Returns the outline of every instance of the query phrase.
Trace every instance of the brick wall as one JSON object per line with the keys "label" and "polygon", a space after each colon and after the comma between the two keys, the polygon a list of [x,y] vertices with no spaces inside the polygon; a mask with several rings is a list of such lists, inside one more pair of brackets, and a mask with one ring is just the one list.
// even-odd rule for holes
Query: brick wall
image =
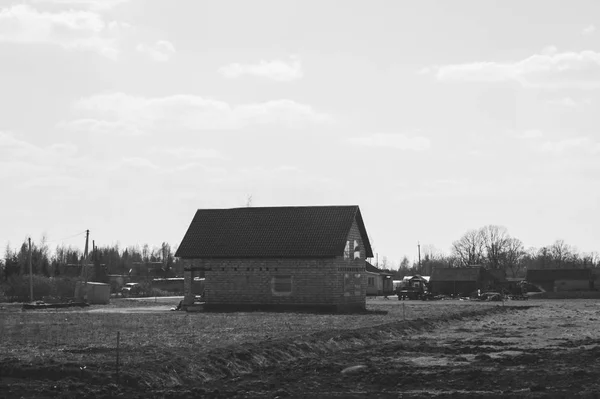
{"label": "brick wall", "polygon": [[[334,310],[355,309],[364,309],[366,292],[365,251],[357,225],[354,223],[348,235],[350,243],[350,258],[346,260],[343,255],[334,258],[300,259],[281,258],[277,259],[201,259],[185,260],[185,266],[205,267],[205,308],[240,308],[266,305],[283,308],[290,307],[305,307],[326,308]],[[186,293],[188,292],[193,272],[184,272]],[[354,239],[358,243],[360,250],[360,259],[353,259]],[[286,291],[287,281],[291,281],[291,292],[281,292],[283,286]]]}

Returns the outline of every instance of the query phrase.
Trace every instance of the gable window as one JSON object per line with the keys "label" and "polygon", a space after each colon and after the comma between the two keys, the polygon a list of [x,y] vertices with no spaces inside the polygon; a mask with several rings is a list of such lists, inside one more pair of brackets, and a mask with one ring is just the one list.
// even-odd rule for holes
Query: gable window
{"label": "gable window", "polygon": [[353,259],[360,259],[360,248],[359,244],[357,240],[354,240],[354,254]]}
{"label": "gable window", "polygon": [[287,295],[291,294],[292,290],[292,276],[288,275],[280,275],[276,276],[273,276],[271,281],[272,291],[273,295]]}
{"label": "gable window", "polygon": [[346,245],[344,251],[344,260],[349,260],[350,258],[350,243],[349,239],[346,243]]}

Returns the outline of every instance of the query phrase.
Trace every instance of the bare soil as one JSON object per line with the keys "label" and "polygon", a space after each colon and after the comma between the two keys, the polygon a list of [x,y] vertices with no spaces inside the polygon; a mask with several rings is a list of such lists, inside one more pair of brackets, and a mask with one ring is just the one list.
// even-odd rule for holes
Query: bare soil
{"label": "bare soil", "polygon": [[[183,314],[178,313],[102,314],[86,312],[57,315],[80,324],[104,317],[103,331],[110,335],[116,327],[126,337],[131,335],[125,324],[128,317],[147,324],[136,340],[126,339],[121,351],[119,381],[116,377],[114,345],[98,336],[92,341],[51,345],[39,337],[21,341],[13,333],[18,323],[25,323],[21,335],[27,336],[37,322],[48,322],[50,316],[41,312],[33,314],[0,313],[0,317],[13,316],[1,331],[11,336],[0,349],[0,398],[27,397],[220,397],[224,398],[289,397],[341,398],[512,397],[598,397],[600,393],[600,301],[590,300],[508,302],[505,306],[496,303],[430,302],[411,301],[406,305],[393,301],[368,301],[372,313],[364,315],[331,315],[247,313],[235,314]],[[160,320],[166,320],[174,329],[166,333]]]}

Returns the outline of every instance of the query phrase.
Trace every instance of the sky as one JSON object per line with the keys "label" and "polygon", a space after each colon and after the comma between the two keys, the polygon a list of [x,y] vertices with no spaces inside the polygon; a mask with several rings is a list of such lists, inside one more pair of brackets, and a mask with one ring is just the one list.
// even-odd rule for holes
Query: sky
{"label": "sky", "polygon": [[417,243],[449,253],[451,244],[469,230],[491,224],[503,226],[528,247],[540,247],[561,239],[583,252],[600,251],[600,1],[562,1],[551,0],[357,1],[219,0],[0,0],[0,246],[17,246],[30,236],[36,243],[45,235],[51,248],[60,244],[83,247],[86,228],[97,245],[179,244],[197,208],[245,207],[250,197],[252,206],[359,205],[376,254],[397,265],[403,257],[417,258]]}

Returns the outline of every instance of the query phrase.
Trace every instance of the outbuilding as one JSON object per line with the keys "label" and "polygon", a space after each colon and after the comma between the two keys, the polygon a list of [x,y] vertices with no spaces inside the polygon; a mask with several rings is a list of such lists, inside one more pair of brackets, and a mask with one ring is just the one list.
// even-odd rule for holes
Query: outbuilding
{"label": "outbuilding", "polygon": [[392,295],[394,291],[393,283],[392,274],[384,271],[376,267],[367,261],[366,264],[367,286],[366,291],[367,296],[375,296]]}
{"label": "outbuilding", "polygon": [[430,280],[431,291],[435,294],[456,295],[469,295],[478,289],[485,290],[493,287],[495,280],[493,275],[480,266],[473,267],[447,268],[434,268]]}
{"label": "outbuilding", "polygon": [[361,310],[365,308],[366,285],[365,260],[373,255],[359,206],[344,206],[264,207],[253,207],[222,209],[198,209],[175,255],[184,261],[184,305],[191,305],[195,299],[191,288],[194,277],[204,272],[205,281],[203,301],[205,310],[286,309],[315,309],[333,311]]}
{"label": "outbuilding", "polygon": [[594,283],[592,269],[534,269],[527,271],[526,279],[527,283],[531,284],[545,291],[551,292],[566,291],[585,291],[593,289]]}

